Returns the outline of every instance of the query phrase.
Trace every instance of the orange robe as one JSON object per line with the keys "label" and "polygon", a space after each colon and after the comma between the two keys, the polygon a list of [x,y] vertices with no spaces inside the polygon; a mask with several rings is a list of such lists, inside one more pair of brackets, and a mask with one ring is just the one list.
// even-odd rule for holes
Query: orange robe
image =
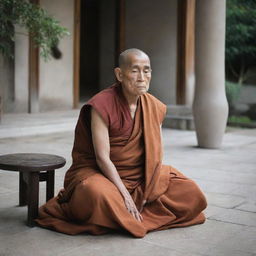
{"label": "orange robe", "polygon": [[[121,85],[117,84],[102,91],[93,97],[81,110],[75,131],[75,137],[72,155],[73,161],[72,165],[65,175],[64,190],[55,197],[39,208],[39,217],[36,221],[41,226],[69,234],[75,234],[86,232],[97,235],[116,230],[127,231],[135,237],[143,237],[148,232],[154,230],[161,230],[176,227],[182,227],[202,223],[206,220],[202,212],[206,206],[206,200],[203,194],[196,184],[173,167],[162,164],[162,150],[160,126],[165,116],[166,106],[149,93],[140,96],[134,120],[131,118],[128,104],[122,92]],[[142,212],[143,222],[137,221],[127,210],[122,197],[116,186],[102,174],[97,165],[92,142],[90,126],[90,107],[95,108],[108,126],[110,145],[110,158],[116,167],[122,180],[132,197],[137,207],[141,205],[142,200],[148,200]]]}

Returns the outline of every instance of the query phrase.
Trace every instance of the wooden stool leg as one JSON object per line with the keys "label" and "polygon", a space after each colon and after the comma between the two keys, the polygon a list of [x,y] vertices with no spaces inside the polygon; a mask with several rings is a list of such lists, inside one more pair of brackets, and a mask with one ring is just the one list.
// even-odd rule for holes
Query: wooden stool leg
{"label": "wooden stool leg", "polygon": [[27,205],[27,185],[25,181],[25,176],[23,172],[19,172],[19,206],[23,206]]}
{"label": "wooden stool leg", "polygon": [[38,215],[38,209],[39,191],[39,173],[37,172],[32,172],[28,174],[28,208],[27,225],[31,227],[32,227],[36,224],[34,224],[34,220]]}
{"label": "wooden stool leg", "polygon": [[55,170],[50,170],[52,171],[47,171],[46,188],[46,201],[47,201],[54,197],[54,190],[55,174]]}

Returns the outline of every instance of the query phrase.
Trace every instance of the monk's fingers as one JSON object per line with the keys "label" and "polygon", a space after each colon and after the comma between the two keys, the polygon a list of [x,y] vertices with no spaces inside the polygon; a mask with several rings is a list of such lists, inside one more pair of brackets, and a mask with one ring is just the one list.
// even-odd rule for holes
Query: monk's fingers
{"label": "monk's fingers", "polygon": [[128,208],[128,211],[131,213],[135,212],[134,211],[132,208]]}
{"label": "monk's fingers", "polygon": [[64,189],[61,189],[58,194],[57,197],[62,197],[64,192]]}
{"label": "monk's fingers", "polygon": [[136,208],[132,208],[128,209],[128,212],[137,220],[141,222],[142,221],[142,217]]}
{"label": "monk's fingers", "polygon": [[141,214],[139,212],[139,219],[141,223],[143,220],[143,218]]}
{"label": "monk's fingers", "polygon": [[135,219],[137,219],[136,215],[134,211],[131,212],[131,213]]}
{"label": "monk's fingers", "polygon": [[142,221],[139,215],[136,216],[137,221],[142,222]]}
{"label": "monk's fingers", "polygon": [[130,210],[130,207],[129,202],[125,202],[125,205],[128,211]]}
{"label": "monk's fingers", "polygon": [[137,213],[137,218],[141,223],[143,220],[143,219],[142,215],[138,212]]}
{"label": "monk's fingers", "polygon": [[132,214],[132,215],[136,220],[141,221],[142,221],[142,217],[139,212],[133,200],[126,200],[125,203],[125,205],[129,213]]}
{"label": "monk's fingers", "polygon": [[135,210],[131,205],[127,205],[126,207],[129,213],[130,211],[131,214],[135,212]]}
{"label": "monk's fingers", "polygon": [[138,215],[140,219],[141,222],[143,219],[143,218],[139,211],[137,210]]}
{"label": "monk's fingers", "polygon": [[135,212],[137,211],[137,209],[134,203],[130,201],[127,201],[126,204],[126,208],[128,209],[129,213],[130,211]]}
{"label": "monk's fingers", "polygon": [[142,212],[145,205],[147,201],[145,200],[143,200],[141,204],[141,206],[139,210],[140,214]]}
{"label": "monk's fingers", "polygon": [[136,209],[138,208],[134,208],[134,213],[137,220],[141,222],[142,221],[142,217],[138,210]]}
{"label": "monk's fingers", "polygon": [[126,205],[127,210],[130,212],[134,211],[134,209],[132,205],[128,203]]}
{"label": "monk's fingers", "polygon": [[138,211],[136,211],[135,213],[134,211],[134,216],[137,221],[141,222],[141,220],[142,222],[141,217]]}

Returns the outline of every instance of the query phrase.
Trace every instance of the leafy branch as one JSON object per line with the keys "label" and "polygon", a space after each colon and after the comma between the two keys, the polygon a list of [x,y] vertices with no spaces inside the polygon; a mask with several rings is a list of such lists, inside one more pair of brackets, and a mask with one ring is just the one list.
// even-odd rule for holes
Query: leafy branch
{"label": "leafy branch", "polygon": [[15,29],[14,27],[16,24],[24,27],[31,36],[35,47],[40,47],[40,55],[47,61],[50,57],[52,48],[57,46],[59,41],[65,36],[69,34],[68,30],[60,25],[58,21],[47,13],[44,9],[37,5],[28,2],[24,0],[0,0],[0,52],[4,56],[10,58],[14,58],[14,41]]}
{"label": "leafy branch", "polygon": [[237,81],[240,84],[242,84],[249,78],[250,70],[255,65],[256,61],[256,43],[255,45],[256,37],[256,0],[227,0],[227,10],[226,43],[226,55],[227,71],[229,71]]}

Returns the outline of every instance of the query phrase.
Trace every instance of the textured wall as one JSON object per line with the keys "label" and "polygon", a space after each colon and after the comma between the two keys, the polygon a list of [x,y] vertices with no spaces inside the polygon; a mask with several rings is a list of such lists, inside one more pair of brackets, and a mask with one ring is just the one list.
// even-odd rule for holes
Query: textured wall
{"label": "textured wall", "polygon": [[74,9],[74,0],[41,0],[40,2],[41,6],[45,9],[58,20],[60,21],[60,24],[68,29],[70,33],[70,36],[67,36],[60,41],[59,48],[62,53],[62,58],[58,60],[53,59],[45,63],[43,59],[40,59],[40,89],[39,93],[40,105],[40,111],[43,111],[55,109],[68,109],[72,108],[73,102],[73,39]]}

